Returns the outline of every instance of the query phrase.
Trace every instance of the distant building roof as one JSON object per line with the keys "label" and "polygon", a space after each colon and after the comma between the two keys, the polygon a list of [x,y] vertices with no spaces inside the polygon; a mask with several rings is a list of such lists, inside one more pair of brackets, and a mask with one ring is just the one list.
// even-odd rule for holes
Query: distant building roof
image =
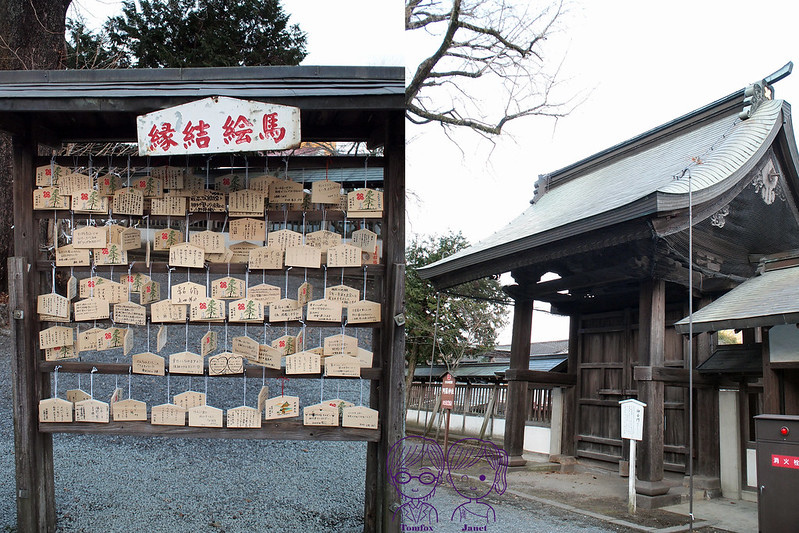
{"label": "distant building roof", "polygon": [[[530,347],[530,356],[560,354],[564,354],[568,352],[568,340],[556,340],[552,341],[547,341],[531,342]],[[501,352],[510,352],[511,347],[508,343],[501,345],[497,345],[494,351]]]}
{"label": "distant building roof", "polygon": [[[495,362],[491,363],[468,363],[462,364],[452,371],[452,375],[458,380],[495,380],[500,378],[496,374],[506,372],[510,366],[508,362]],[[539,371],[565,372],[566,368],[567,355],[549,355],[530,358],[529,369]],[[431,367],[417,367],[413,376],[417,379],[428,379],[439,380],[447,373],[447,367],[443,365],[435,365]]]}

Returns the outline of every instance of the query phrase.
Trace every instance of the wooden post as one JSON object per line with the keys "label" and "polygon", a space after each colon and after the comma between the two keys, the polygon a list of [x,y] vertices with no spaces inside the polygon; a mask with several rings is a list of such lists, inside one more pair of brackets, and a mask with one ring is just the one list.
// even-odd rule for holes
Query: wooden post
{"label": "wooden post", "polygon": [[580,319],[579,315],[570,315],[568,347],[567,372],[578,376],[576,385],[564,388],[563,401],[563,409],[561,443],[561,450],[560,455],[569,456],[576,456],[576,448],[577,398],[580,385],[579,368],[579,329]]}
{"label": "wooden post", "polygon": [[[528,385],[526,381],[510,380],[508,384],[508,391],[506,409],[504,447],[509,457],[509,466],[523,466],[527,462],[522,458],[527,408],[527,391]],[[533,300],[526,298],[515,299],[510,359],[510,369],[517,370],[529,370],[530,343],[533,309]]]}
{"label": "wooden post", "polygon": [[[636,488],[638,493],[650,498],[641,502],[648,508],[659,506],[656,497],[665,495],[670,488],[663,482],[664,460],[663,448],[664,436],[664,383],[660,381],[637,381],[639,400],[648,405],[644,418],[643,439],[641,448],[640,467]],[[638,357],[639,365],[657,367],[662,367],[665,360],[665,282],[661,280],[647,280],[641,284],[639,314],[639,344]]]}
{"label": "wooden post", "polygon": [[[696,465],[694,486],[706,490],[710,495],[720,494],[721,487],[720,482],[719,404],[719,396],[717,387],[701,387],[696,390],[696,406],[697,420],[701,421],[696,426],[697,445],[696,456]],[[702,333],[696,336],[696,353],[694,368],[711,357],[711,333]],[[700,309],[713,301],[709,298],[702,298],[699,304]]]}
{"label": "wooden post", "polygon": [[387,121],[385,136],[385,182],[384,197],[385,213],[383,233],[383,258],[386,270],[383,288],[385,302],[381,328],[375,332],[374,340],[378,351],[382,375],[378,386],[372,390],[373,408],[379,408],[381,441],[367,448],[367,478],[364,517],[364,532],[381,531],[385,533],[399,533],[401,525],[399,520],[392,520],[395,509],[400,505],[399,496],[387,476],[387,457],[391,447],[405,436],[404,402],[405,374],[404,298],[405,256],[405,157],[404,112],[394,110]]}
{"label": "wooden post", "polygon": [[12,360],[16,469],[17,529],[20,533],[55,531],[56,522],[53,465],[52,435],[38,432],[38,403],[41,398],[50,396],[50,377],[39,372],[38,333],[39,329],[33,295],[38,294],[38,278],[34,273],[38,250],[38,228],[30,208],[34,170],[33,159],[36,154],[36,142],[30,137],[13,136],[12,140],[14,201],[15,209],[14,247],[17,257],[9,258],[9,300],[15,351]]}

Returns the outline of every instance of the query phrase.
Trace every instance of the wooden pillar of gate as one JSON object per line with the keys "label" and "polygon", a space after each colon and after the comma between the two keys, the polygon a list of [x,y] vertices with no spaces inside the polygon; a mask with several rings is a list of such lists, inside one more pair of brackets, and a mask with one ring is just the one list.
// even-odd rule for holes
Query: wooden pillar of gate
{"label": "wooden pillar of gate", "polygon": [[38,250],[38,227],[30,207],[33,194],[34,159],[37,154],[37,144],[32,135],[12,134],[14,218],[14,257],[9,258],[9,305],[14,348],[12,359],[13,406],[16,476],[17,529],[20,533],[53,532],[56,526],[52,435],[38,432],[38,403],[41,398],[50,396],[49,374],[42,374],[39,369],[38,342],[39,329],[33,295],[39,294],[38,275],[35,267]]}
{"label": "wooden pillar of gate", "polygon": [[[509,380],[505,416],[505,424],[504,447],[509,457],[509,466],[522,466],[527,463],[523,456],[524,435],[528,408],[528,385],[527,381]],[[510,369],[518,371],[529,371],[530,343],[532,327],[533,300],[520,294],[508,288],[508,293],[513,297],[515,302],[514,306],[510,358]]]}
{"label": "wooden pillar of gate", "polygon": [[[646,404],[644,418],[643,441],[638,449],[637,461],[638,465],[636,488],[638,495],[638,506],[645,508],[661,507],[670,487],[663,482],[664,462],[664,382],[654,380],[639,380],[637,384],[638,392],[638,399]],[[638,365],[648,367],[662,367],[665,360],[665,282],[661,280],[647,280],[641,284],[639,304],[639,334]]]}
{"label": "wooden pillar of gate", "polygon": [[365,492],[364,532],[379,531],[389,533],[399,532],[401,527],[399,518],[394,519],[393,514],[400,504],[399,496],[392,485],[387,472],[387,457],[392,446],[405,436],[404,404],[405,400],[405,355],[404,317],[405,235],[405,158],[404,113],[394,112],[388,122],[385,134],[385,170],[383,248],[385,275],[382,288],[385,304],[383,310],[381,329],[375,331],[373,341],[382,373],[378,384],[373,381],[370,399],[372,407],[380,411],[380,442],[368,444]]}

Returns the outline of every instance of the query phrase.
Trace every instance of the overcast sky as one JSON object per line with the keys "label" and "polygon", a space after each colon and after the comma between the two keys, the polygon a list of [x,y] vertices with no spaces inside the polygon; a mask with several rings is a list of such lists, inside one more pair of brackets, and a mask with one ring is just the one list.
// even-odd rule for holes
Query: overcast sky
{"label": "overcast sky", "polygon": [[[493,144],[469,133],[457,134],[453,143],[437,127],[407,127],[407,185],[412,197],[408,204],[409,233],[436,234],[460,230],[473,243],[498,230],[527,207],[537,176],[560,168],[730,94],[782,67],[787,61],[799,61],[799,2],[787,0],[745,2],[738,0],[671,0],[667,2],[646,2],[639,0],[575,1],[563,21],[563,31],[549,40],[545,58],[562,62],[563,96],[580,95],[586,100],[567,117],[557,121],[532,118],[514,124]],[[424,56],[425,48],[410,48],[403,36],[403,4],[401,0],[283,0],[284,7],[309,35],[307,65],[395,65]],[[546,316],[535,314],[532,338],[539,340],[567,337],[565,321],[551,322]],[[78,9],[104,17],[118,10],[121,3],[111,0],[73,0]],[[799,103],[799,65],[795,73],[775,86],[776,98]],[[500,340],[509,342],[507,331]]]}

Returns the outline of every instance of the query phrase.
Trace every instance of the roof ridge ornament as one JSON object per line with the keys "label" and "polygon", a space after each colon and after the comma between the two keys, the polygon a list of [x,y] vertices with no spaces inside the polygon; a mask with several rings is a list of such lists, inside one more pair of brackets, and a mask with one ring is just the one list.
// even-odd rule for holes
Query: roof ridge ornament
{"label": "roof ridge ornament", "polygon": [[535,204],[549,189],[551,182],[551,174],[540,174],[534,185],[534,197],[530,200],[530,204]]}
{"label": "roof ridge ornament", "polygon": [[793,66],[793,62],[789,62],[778,70],[762,79],[751,84],[744,89],[744,105],[743,109],[738,115],[741,120],[746,120],[752,116],[763,102],[774,98],[773,84],[781,80],[791,74]]}

